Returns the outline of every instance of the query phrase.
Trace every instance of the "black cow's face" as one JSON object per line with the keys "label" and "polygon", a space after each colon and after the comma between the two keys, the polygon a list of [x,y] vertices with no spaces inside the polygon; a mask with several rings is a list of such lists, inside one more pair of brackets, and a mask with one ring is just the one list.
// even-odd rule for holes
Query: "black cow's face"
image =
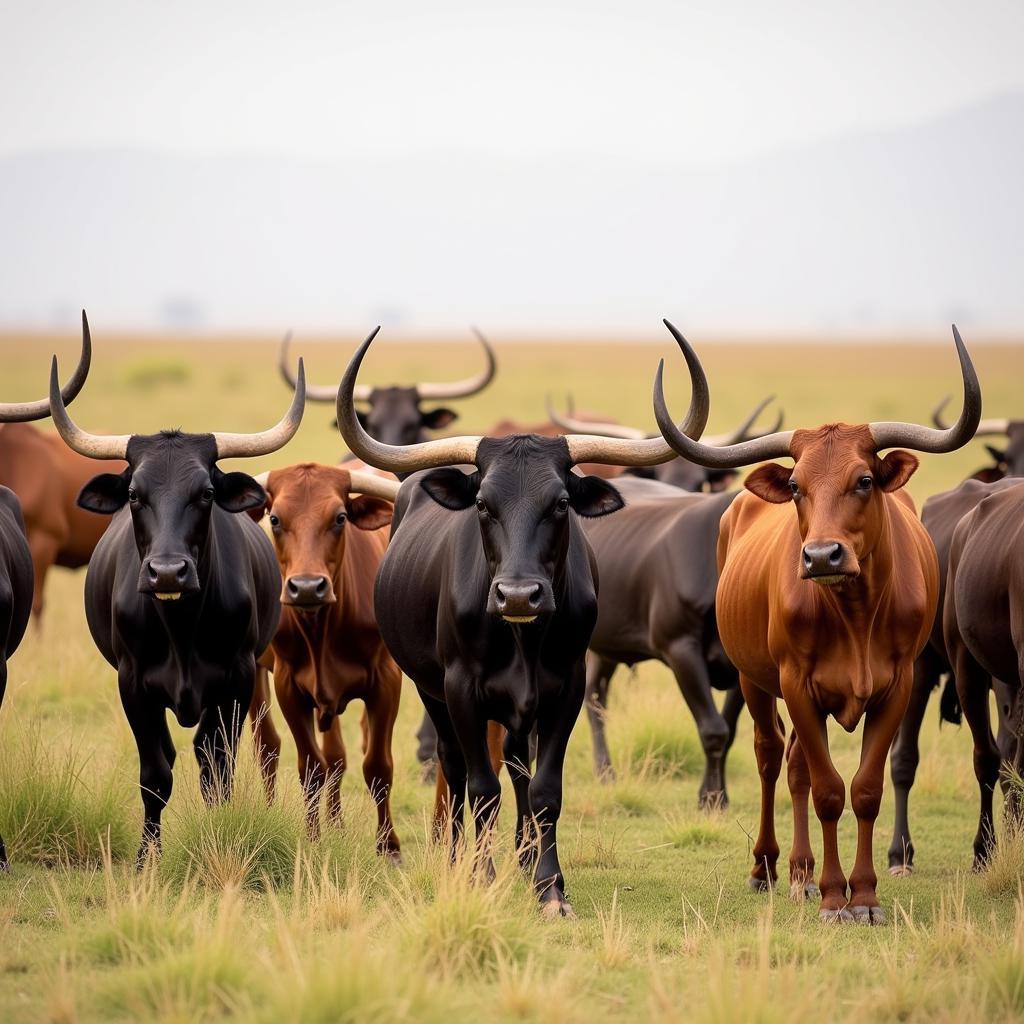
{"label": "black cow's face", "polygon": [[582,516],[602,516],[624,507],[618,491],[604,479],[573,474],[565,438],[544,438],[522,435],[504,438],[485,438],[477,449],[477,472],[468,475],[455,468],[437,469],[423,477],[421,485],[435,501],[454,512],[475,507],[483,547],[491,579],[486,611],[511,622],[530,622],[556,609],[554,582],[565,561],[569,540],[570,510]]}
{"label": "black cow's face", "polygon": [[361,425],[375,440],[392,445],[410,445],[427,439],[427,432],[442,429],[452,423],[458,417],[454,411],[443,407],[428,411],[421,410],[419,393],[415,387],[375,388],[370,396],[368,412],[357,412]]}
{"label": "black cow's face", "polygon": [[263,488],[248,474],[222,472],[216,465],[216,447],[213,436],[166,432],[156,435],[131,437],[127,451],[128,467],[120,474],[101,474],[85,485],[78,498],[80,508],[109,515],[128,504],[141,563],[138,590],[162,600],[176,600],[201,588],[197,565],[208,538],[211,511],[214,503],[233,513],[260,506],[267,500]]}

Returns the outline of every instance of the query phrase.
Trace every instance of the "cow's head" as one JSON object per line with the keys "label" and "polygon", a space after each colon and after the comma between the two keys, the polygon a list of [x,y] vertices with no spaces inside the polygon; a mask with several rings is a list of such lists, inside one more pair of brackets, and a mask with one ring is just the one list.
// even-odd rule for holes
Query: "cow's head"
{"label": "cow's head", "polygon": [[[984,467],[973,473],[971,478],[986,482],[991,482],[1008,477],[1024,477],[1024,421],[1017,421],[1004,418],[985,418],[979,424],[974,438],[991,437],[1005,439],[1005,445],[985,444],[986,450],[993,460],[993,465]],[[933,421],[938,428],[946,428],[943,411],[948,401],[947,397],[933,410]]]}
{"label": "cow's head", "polygon": [[[352,359],[337,393],[338,426],[351,450],[366,463],[401,475],[432,468],[418,483],[436,503],[454,512],[472,511],[478,518],[481,541],[491,578],[486,610],[516,624],[530,622],[555,610],[555,583],[564,564],[572,515],[601,516],[623,507],[619,493],[607,480],[573,473],[575,464],[586,462],[608,465],[654,465],[674,457],[671,449],[661,438],[632,440],[583,435],[550,438],[533,435],[446,438],[402,447],[382,444],[368,435],[355,411],[355,383],[361,361],[377,332],[373,332]],[[704,422],[690,417],[683,428],[698,435]],[[473,466],[473,472],[463,472],[457,465]]]}
{"label": "cow's head", "polygon": [[953,329],[964,385],[964,405],[959,421],[944,431],[909,423],[885,422],[860,425],[832,424],[813,430],[784,431],[721,448],[711,448],[686,436],[674,426],[664,400],[662,363],[655,382],[655,414],[664,436],[683,457],[712,468],[736,468],[769,458],[790,457],[796,462],[792,468],[769,462],[748,474],[745,486],[764,500],[775,503],[794,502],[802,541],[798,572],[802,578],[829,585],[843,582],[859,575],[862,561],[872,552],[884,525],[883,494],[902,488],[919,464],[912,453],[895,449],[883,457],[878,452],[900,446],[933,453],[953,451],[970,441],[979,423],[981,410],[980,387],[970,358],[955,325]]}
{"label": "cow's head", "polygon": [[128,505],[141,564],[138,582],[139,592],[166,600],[176,600],[202,588],[197,565],[207,542],[212,508],[215,504],[234,514],[263,504],[266,492],[251,476],[238,472],[223,472],[216,463],[221,459],[264,455],[283,447],[299,427],[304,405],[304,371],[300,360],[296,391],[289,411],[275,427],[257,434],[187,434],[174,430],[151,435],[93,435],[77,427],[68,415],[58,384],[57,358],[53,360],[50,383],[50,405],[55,426],[67,445],[81,454],[96,459],[125,459],[129,465],[120,474],[101,474],[85,484],[77,504],[87,510],[109,515]]}
{"label": "cow's head", "polygon": [[350,529],[377,530],[390,524],[398,483],[364,472],[346,470],[340,467],[307,463],[269,472],[266,481],[266,510],[282,575],[281,603],[302,612],[314,612],[337,601],[347,537]]}
{"label": "cow's head", "polygon": [[[491,346],[480,332],[475,332],[485,352],[486,366],[479,374],[463,380],[446,383],[423,382],[410,386],[370,387],[361,385],[355,388],[354,399],[367,406],[356,413],[363,427],[371,437],[386,444],[404,446],[426,440],[432,432],[446,428],[457,419],[458,414],[448,407],[422,408],[422,403],[468,397],[480,392],[492,381],[496,371],[496,359]],[[337,391],[334,387],[311,385],[307,388],[307,398],[312,401],[336,403]],[[295,383],[288,357],[289,335],[282,340],[278,367],[286,382],[293,387]]]}
{"label": "cow's head", "polygon": [[[659,465],[650,467],[632,467],[626,470],[628,474],[647,479],[655,479],[689,492],[719,493],[726,490],[739,475],[736,470],[707,468],[679,456]],[[568,415],[555,411],[549,397],[547,405],[548,414],[553,423],[566,430],[627,439],[643,439],[657,436],[636,428],[612,422],[586,421],[576,418],[572,412],[572,398]],[[770,396],[760,402],[748,416],[733,430],[723,434],[704,436],[704,445],[720,446],[733,444],[746,439],[760,437],[780,430],[783,419],[782,411],[778,412],[774,425],[767,429],[755,430],[754,425],[760,415],[775,396]]]}

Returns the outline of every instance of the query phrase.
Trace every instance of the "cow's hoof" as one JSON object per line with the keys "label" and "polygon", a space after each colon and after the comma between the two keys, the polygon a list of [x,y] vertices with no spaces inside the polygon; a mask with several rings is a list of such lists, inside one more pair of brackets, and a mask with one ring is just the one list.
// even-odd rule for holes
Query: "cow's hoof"
{"label": "cow's hoof", "polygon": [[892,877],[901,878],[908,878],[912,875],[914,870],[913,865],[909,864],[900,864],[889,866],[889,873]]}
{"label": "cow's hoof", "polygon": [[698,807],[701,811],[710,812],[722,811],[728,808],[729,804],[728,798],[726,793],[723,789],[722,791],[710,791],[699,795]]}
{"label": "cow's hoof", "polygon": [[850,910],[844,907],[839,909],[822,909],[819,914],[820,919],[823,923],[830,924],[841,924],[854,923],[855,919]]}
{"label": "cow's hoof", "polygon": [[798,879],[790,883],[790,895],[793,900],[800,902],[820,899],[820,891],[817,885],[812,881],[802,881]]}
{"label": "cow's hoof", "polygon": [[543,916],[548,919],[566,918],[567,919],[576,919],[576,914],[568,901],[563,898],[552,898],[541,903],[541,911]]}
{"label": "cow's hoof", "polygon": [[751,875],[748,879],[748,885],[751,891],[758,893],[765,893],[770,892],[773,887],[773,883],[767,880],[758,878]]}
{"label": "cow's hoof", "polygon": [[595,769],[595,774],[599,782],[603,784],[613,784],[616,780],[616,774],[614,769],[611,764],[603,766],[597,766]]}
{"label": "cow's hoof", "polygon": [[885,923],[885,914],[881,907],[875,906],[853,906],[849,908],[855,921],[860,924],[881,925]]}

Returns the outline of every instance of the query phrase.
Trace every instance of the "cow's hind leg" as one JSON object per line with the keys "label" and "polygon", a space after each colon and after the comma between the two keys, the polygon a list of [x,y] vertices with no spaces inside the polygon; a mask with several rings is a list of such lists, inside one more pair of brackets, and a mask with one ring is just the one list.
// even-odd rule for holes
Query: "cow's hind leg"
{"label": "cow's hind leg", "polygon": [[810,791],[810,772],[803,752],[794,730],[790,737],[787,758],[787,777],[792,801],[794,825],[793,845],[790,856],[790,891],[793,898],[801,899],[820,895],[814,880],[815,859],[810,841],[808,804]]}
{"label": "cow's hind leg", "polygon": [[433,723],[428,713],[424,712],[421,722],[416,732],[417,748],[416,757],[421,766],[421,777],[423,782],[433,781],[437,774],[438,763],[437,744],[437,733]]}
{"label": "cow's hind leg", "polygon": [[535,884],[544,913],[552,915],[572,916],[573,912],[567,898],[565,881],[557,853],[557,826],[562,803],[564,760],[567,744],[583,703],[585,690],[585,670],[582,659],[563,688],[542,701],[538,714],[538,757],[536,774],[530,783],[529,792],[531,809],[539,834],[539,854],[535,874]]}
{"label": "cow's hind leg", "polygon": [[988,860],[994,839],[993,808],[993,794],[1000,775],[1001,757],[992,732],[990,718],[990,677],[968,652],[961,638],[955,644],[950,646],[955,660],[954,669],[958,695],[974,741],[974,767],[980,793],[980,806],[979,823],[973,845],[974,854],[973,869],[978,871],[984,868]]}
{"label": "cow's hind leg", "polygon": [[268,670],[261,665],[257,665],[254,689],[249,709],[249,716],[253,739],[254,751],[260,770],[268,803],[273,803],[275,797],[276,781],[281,745],[281,739],[272,718],[271,711]]}
{"label": "cow's hind leg", "polygon": [[710,809],[724,808],[729,804],[725,787],[725,760],[730,740],[730,729],[714,702],[706,663],[700,645],[691,637],[683,637],[674,642],[665,653],[666,660],[673,672],[680,690],[695,719],[706,762],[704,775],[699,790],[699,804],[701,808]]}
{"label": "cow's hind leg", "polygon": [[761,798],[758,834],[753,848],[754,862],[749,882],[750,887],[756,891],[767,891],[777,880],[777,864],[779,848],[775,830],[775,793],[785,747],[783,726],[776,707],[776,698],[742,676],[740,680],[742,692],[754,723],[754,751],[761,783]]}
{"label": "cow's hind leg", "polygon": [[513,786],[516,802],[515,845],[521,866],[527,870],[536,862],[537,850],[537,841],[532,828],[532,819],[529,794],[531,778],[530,767],[530,744],[528,731],[515,734],[508,732],[504,741],[504,758]]}
{"label": "cow's hind leg", "polygon": [[382,670],[366,704],[368,720],[368,742],[363,764],[364,780],[376,804],[378,816],[376,842],[377,852],[397,862],[400,858],[400,843],[393,824],[390,803],[390,794],[393,783],[392,736],[398,712],[401,687],[401,675],[396,665],[392,665]]}
{"label": "cow's hind leg", "polygon": [[932,690],[939,680],[943,666],[929,645],[915,661],[912,689],[906,713],[900,726],[891,752],[890,767],[894,789],[895,805],[894,833],[888,852],[889,873],[898,876],[908,875],[913,869],[914,849],[910,834],[908,815],[909,793],[914,783],[920,758],[919,743],[921,727]]}
{"label": "cow's hind leg", "polygon": [[165,709],[146,702],[137,692],[135,680],[125,668],[119,671],[119,691],[124,710],[138,749],[140,769],[140,788],[144,809],[144,820],[142,836],[137,856],[137,866],[142,867],[151,851],[159,854],[161,843],[161,814],[170,797],[173,783],[174,746],[168,729]]}
{"label": "cow's hind leg", "polygon": [[616,663],[588,651],[586,658],[586,689],[585,704],[592,740],[594,771],[600,781],[613,781],[615,776],[606,739],[605,724],[607,713],[607,701],[610,682],[616,668]]}

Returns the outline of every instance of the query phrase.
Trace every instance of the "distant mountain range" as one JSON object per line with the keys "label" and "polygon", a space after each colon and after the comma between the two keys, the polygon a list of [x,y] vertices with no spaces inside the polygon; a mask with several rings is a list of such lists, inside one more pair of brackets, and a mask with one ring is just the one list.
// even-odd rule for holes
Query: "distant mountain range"
{"label": "distant mountain range", "polygon": [[952,318],[979,329],[1024,327],[1020,258],[1024,224],[1024,95],[1011,95],[915,126],[823,141],[721,166],[684,166],[582,155],[525,161],[471,151],[329,163],[262,155],[203,157],[106,149],[41,152],[0,160],[0,324],[73,326],[76,308],[86,305],[98,326],[153,326],[359,328],[381,321],[413,330],[478,324],[493,329],[654,330],[661,315],[673,316],[694,330],[921,328],[941,337]]}

